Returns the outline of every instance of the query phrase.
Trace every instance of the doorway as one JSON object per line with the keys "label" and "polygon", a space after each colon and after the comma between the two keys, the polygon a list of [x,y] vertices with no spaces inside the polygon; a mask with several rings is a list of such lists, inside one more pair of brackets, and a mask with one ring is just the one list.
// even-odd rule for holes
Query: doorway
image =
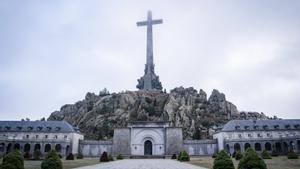
{"label": "doorway", "polygon": [[144,155],[152,155],[152,142],[150,140],[146,140],[148,141],[145,141],[144,146]]}

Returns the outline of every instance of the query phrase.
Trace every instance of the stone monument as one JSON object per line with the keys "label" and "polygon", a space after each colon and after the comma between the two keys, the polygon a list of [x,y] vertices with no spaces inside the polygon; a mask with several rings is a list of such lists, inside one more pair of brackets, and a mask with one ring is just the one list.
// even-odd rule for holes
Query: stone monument
{"label": "stone monument", "polygon": [[162,86],[160,81],[159,80],[159,76],[156,75],[154,71],[153,54],[153,42],[152,29],[152,25],[159,24],[161,24],[163,21],[160,19],[156,20],[152,20],[152,15],[151,11],[148,11],[148,17],[146,21],[137,22],[137,26],[147,26],[147,46],[146,59],[146,63],[144,73],[145,73],[144,76],[139,79],[138,78],[138,83],[136,87],[141,90],[162,90]]}

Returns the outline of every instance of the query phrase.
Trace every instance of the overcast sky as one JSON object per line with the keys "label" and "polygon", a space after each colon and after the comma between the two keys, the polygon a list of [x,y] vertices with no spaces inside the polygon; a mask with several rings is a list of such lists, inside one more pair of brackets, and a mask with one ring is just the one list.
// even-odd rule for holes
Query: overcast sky
{"label": "overcast sky", "polygon": [[82,100],[87,92],[93,92],[97,94],[105,87],[112,92],[118,92],[128,90],[136,90],[137,79],[143,75],[146,53],[146,27],[136,27],[136,22],[146,19],[147,10],[152,9],[154,19],[163,19],[164,23],[153,27],[155,71],[160,77],[163,87],[169,90],[179,86],[192,87],[198,90],[203,88],[209,96],[214,87],[225,94],[227,99],[232,102],[241,110],[263,112],[270,116],[276,115],[283,118],[300,118],[300,0],[254,0],[234,1],[166,0],[125,0],[119,1],[111,0],[107,1],[95,0],[46,0],[42,1],[18,0],[0,0],[0,120],[19,120],[26,117],[34,120],[49,116],[52,111],[59,110],[62,105]]}

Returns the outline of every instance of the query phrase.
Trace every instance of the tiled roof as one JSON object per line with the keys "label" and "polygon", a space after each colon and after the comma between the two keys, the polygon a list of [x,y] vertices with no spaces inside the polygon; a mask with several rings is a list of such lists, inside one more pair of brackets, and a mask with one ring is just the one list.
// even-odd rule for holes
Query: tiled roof
{"label": "tiled roof", "polygon": [[78,132],[78,128],[76,128],[71,125],[65,121],[0,121],[0,132],[42,132],[59,133],[74,132]]}
{"label": "tiled roof", "polygon": [[232,120],[227,123],[226,123],[221,131],[234,131],[261,130],[300,130],[300,119],[285,119],[283,120]]}

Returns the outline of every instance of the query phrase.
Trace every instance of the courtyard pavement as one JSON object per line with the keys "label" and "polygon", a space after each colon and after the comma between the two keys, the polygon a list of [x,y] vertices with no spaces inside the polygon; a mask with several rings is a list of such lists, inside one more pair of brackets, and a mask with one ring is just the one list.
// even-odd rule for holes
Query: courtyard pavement
{"label": "courtyard pavement", "polygon": [[126,159],[122,160],[119,160],[111,162],[96,164],[98,165],[93,165],[84,167],[76,168],[77,169],[204,169],[206,168],[196,166],[182,162],[179,162],[175,160],[165,159]]}

